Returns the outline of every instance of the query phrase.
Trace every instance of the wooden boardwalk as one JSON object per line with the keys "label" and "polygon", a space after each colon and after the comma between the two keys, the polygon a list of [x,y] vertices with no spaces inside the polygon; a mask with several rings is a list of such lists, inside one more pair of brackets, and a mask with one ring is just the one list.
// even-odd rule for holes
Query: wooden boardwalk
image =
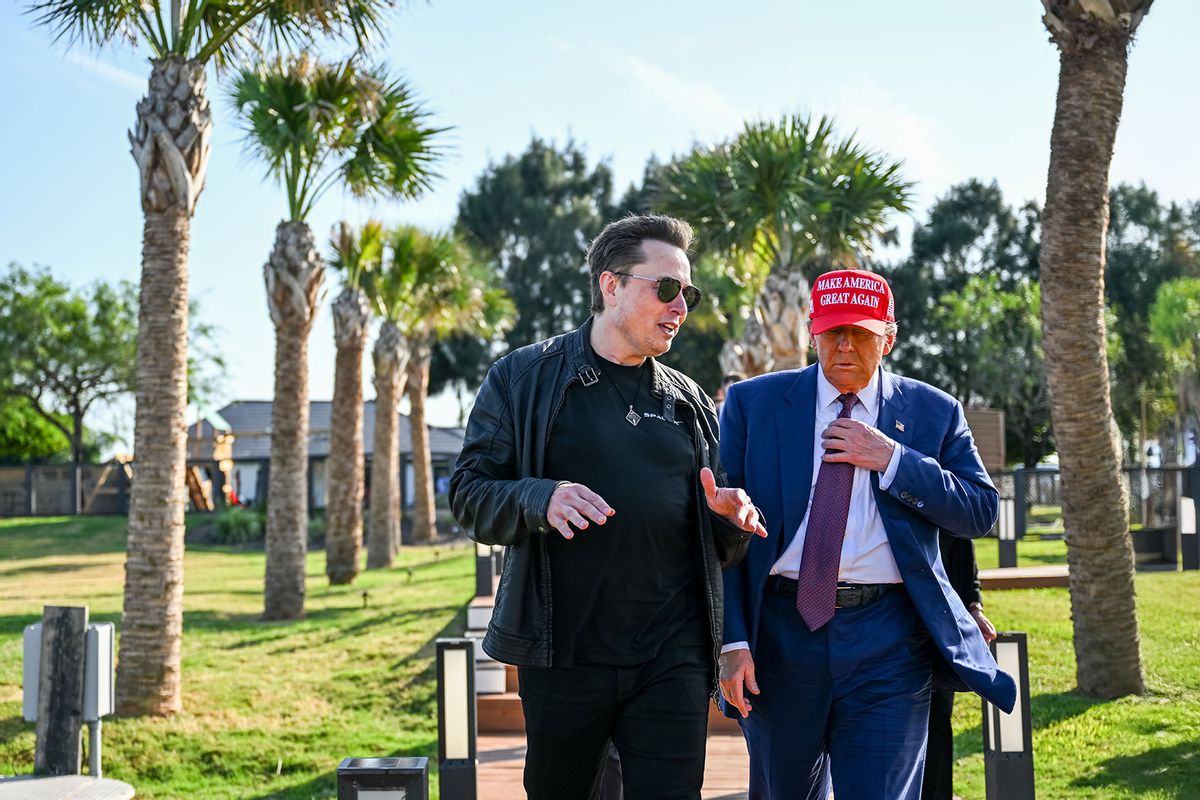
{"label": "wooden boardwalk", "polygon": [[1068,564],[1046,565],[979,570],[980,585],[984,592],[998,590],[1038,588],[1067,587],[1069,580]]}
{"label": "wooden boardwalk", "polygon": [[125,782],[80,775],[63,776],[24,776],[0,778],[0,800],[131,800],[135,795],[134,788]]}
{"label": "wooden boardwalk", "polygon": [[[522,783],[525,749],[525,737],[520,734],[487,734],[478,737],[478,766],[477,779],[479,800],[523,800],[525,794]],[[748,759],[743,738],[740,734],[726,735],[709,735],[702,800],[747,800]]]}

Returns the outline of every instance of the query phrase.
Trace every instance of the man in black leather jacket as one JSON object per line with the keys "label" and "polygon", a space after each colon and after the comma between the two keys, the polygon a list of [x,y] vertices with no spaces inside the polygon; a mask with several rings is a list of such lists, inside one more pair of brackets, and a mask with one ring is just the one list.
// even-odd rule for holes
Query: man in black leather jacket
{"label": "man in black leather jacket", "polygon": [[690,378],[653,360],[667,351],[700,294],[690,281],[691,226],[666,216],[625,217],[607,226],[589,249],[593,317],[577,330],[515,351],[494,364],[478,394],[449,491],[453,514],[477,542],[509,546],[492,618],[482,648],[495,659],[518,666],[527,735],[525,786],[530,800],[588,798],[611,738],[621,758],[626,798],[698,798],[703,778],[708,698],[715,690],[715,665],[722,638],[722,567],[741,559],[752,534],[766,535],[755,508],[741,489],[724,488],[713,403]]}

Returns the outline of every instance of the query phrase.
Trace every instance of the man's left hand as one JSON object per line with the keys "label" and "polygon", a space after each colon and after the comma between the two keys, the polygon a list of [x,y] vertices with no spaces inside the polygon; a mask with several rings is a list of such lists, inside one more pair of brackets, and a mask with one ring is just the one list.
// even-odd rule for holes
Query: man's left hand
{"label": "man's left hand", "polygon": [[761,523],[757,510],[744,490],[737,488],[718,488],[712,470],[706,467],[701,470],[700,476],[708,506],[712,512],[724,518],[743,531],[751,532],[764,538],[769,534]]}
{"label": "man's left hand", "polygon": [[886,470],[890,462],[896,443],[877,429],[861,421],[848,418],[838,418],[822,434],[824,447],[828,451],[821,457],[824,462],[846,462],[882,473]]}

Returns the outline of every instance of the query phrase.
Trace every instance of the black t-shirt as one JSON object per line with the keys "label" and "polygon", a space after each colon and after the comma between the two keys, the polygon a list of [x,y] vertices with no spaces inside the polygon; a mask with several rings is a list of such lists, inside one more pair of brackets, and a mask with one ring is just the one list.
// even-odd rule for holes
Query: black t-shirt
{"label": "black t-shirt", "polygon": [[[651,395],[650,363],[628,368],[594,356],[601,378],[591,387],[573,383],[551,431],[546,454],[545,477],[583,484],[601,496],[617,512],[603,525],[591,524],[568,541],[552,528],[547,534],[552,580],[555,666],[570,666],[577,662],[630,665],[652,660],[663,646],[708,645],[709,639],[696,514],[697,461],[686,421],[669,421],[663,416],[662,400]],[[635,427],[626,419],[630,404],[641,419]]]}

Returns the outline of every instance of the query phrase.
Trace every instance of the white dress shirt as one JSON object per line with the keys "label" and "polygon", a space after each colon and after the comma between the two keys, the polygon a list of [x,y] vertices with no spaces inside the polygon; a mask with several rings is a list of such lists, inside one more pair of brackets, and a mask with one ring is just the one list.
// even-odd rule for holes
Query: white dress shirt
{"label": "white dress shirt", "polygon": [[[856,465],[838,578],[839,582],[862,584],[901,583],[902,579],[895,561],[874,498],[870,482],[870,470]],[[817,373],[817,395],[812,458],[813,462],[811,483],[807,495],[808,504],[796,534],[769,572],[793,579],[798,577],[813,495],[824,453],[822,433],[837,417],[842,405],[837,400],[840,392],[829,383],[819,367]],[[880,404],[880,373],[877,369],[868,385],[857,393],[858,401],[852,409],[851,417],[875,428]],[[886,490],[894,479],[903,449],[898,444],[893,450],[890,462],[879,480],[880,488]],[[723,646],[722,652],[748,648],[747,642],[734,642]]]}

